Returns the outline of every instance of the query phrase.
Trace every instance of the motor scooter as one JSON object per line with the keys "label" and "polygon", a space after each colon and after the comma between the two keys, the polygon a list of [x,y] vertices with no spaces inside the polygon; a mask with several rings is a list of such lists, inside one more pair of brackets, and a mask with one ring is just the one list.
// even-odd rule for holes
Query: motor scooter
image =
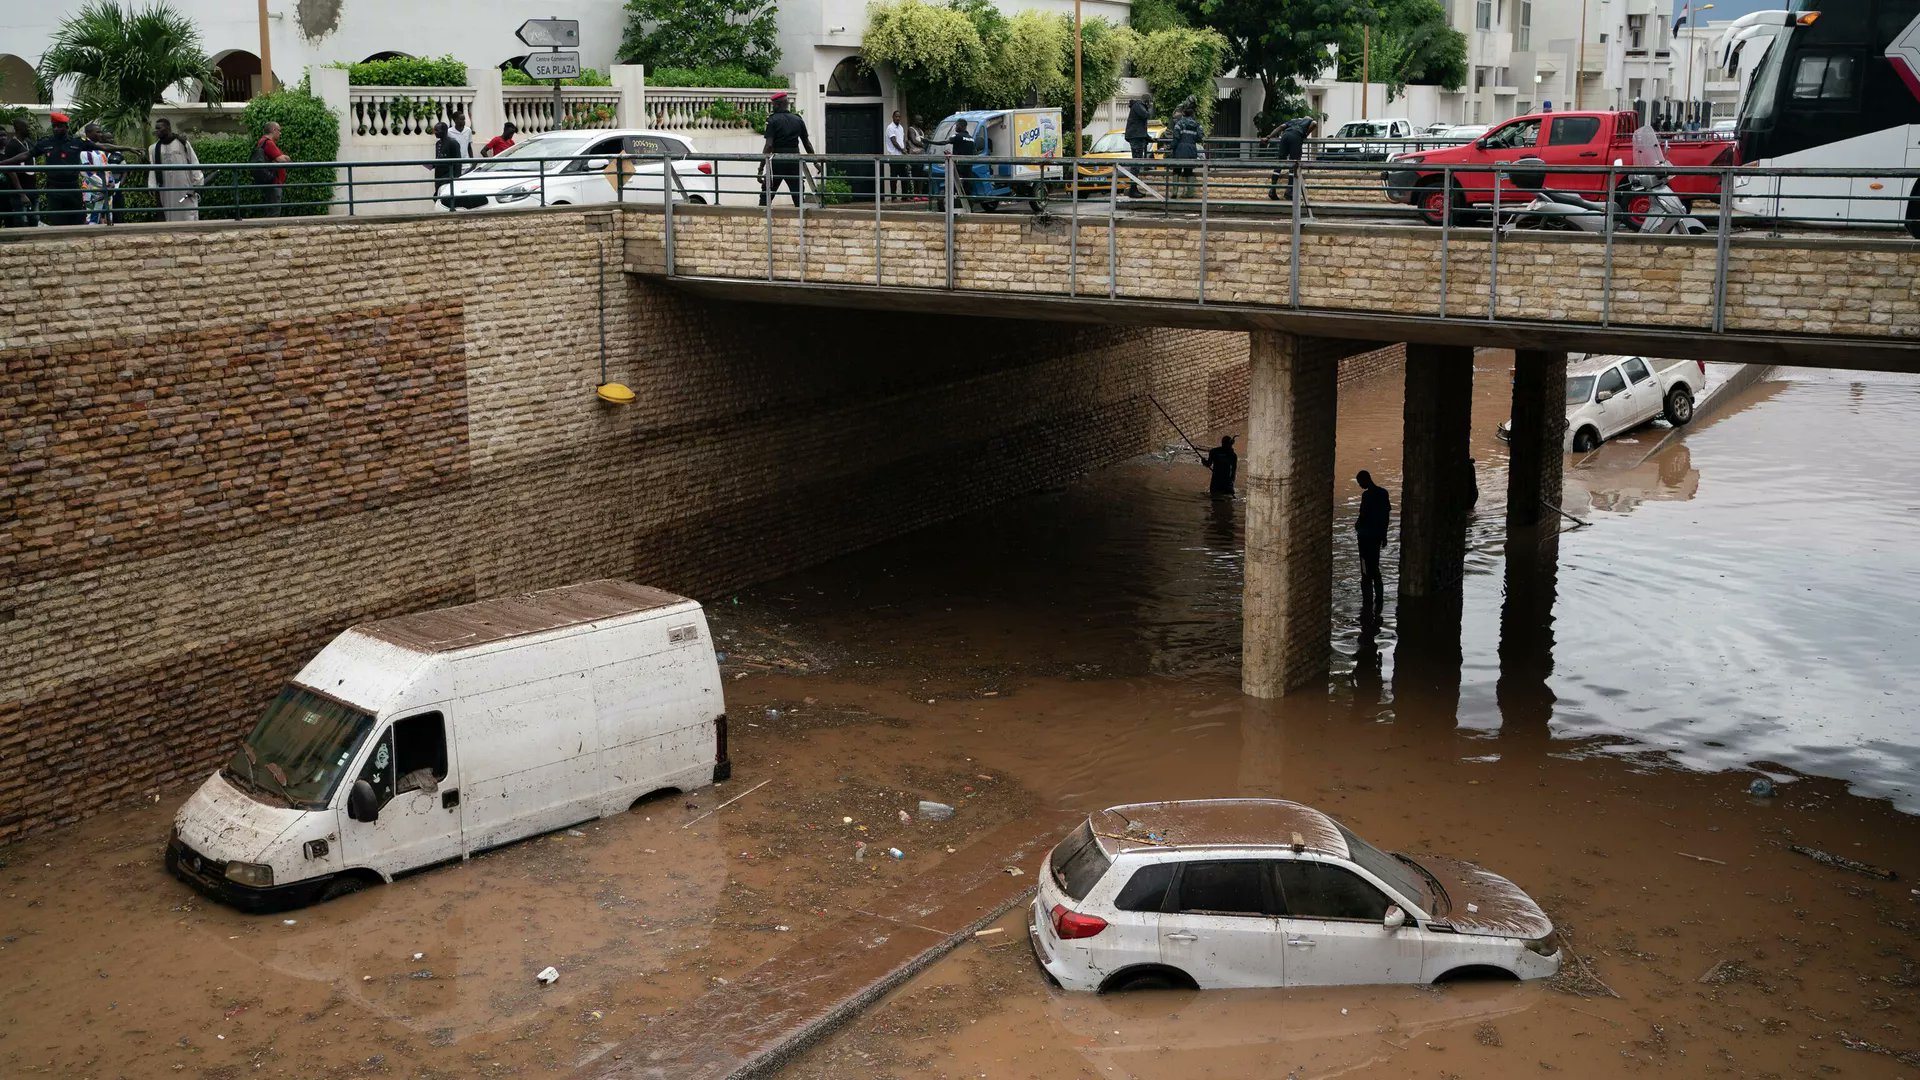
{"label": "motor scooter", "polygon": [[[1530,203],[1501,214],[1508,218],[1502,229],[1526,228],[1571,230],[1599,234],[1612,229],[1652,234],[1695,235],[1707,233],[1706,225],[1691,216],[1660,170],[1672,164],[1665,158],[1656,133],[1644,126],[1633,135],[1633,169],[1614,193],[1614,207],[1576,194],[1545,188],[1547,164],[1537,156],[1517,160],[1507,176],[1515,187],[1534,192]],[[1625,168],[1627,163],[1617,158],[1612,164]]]}

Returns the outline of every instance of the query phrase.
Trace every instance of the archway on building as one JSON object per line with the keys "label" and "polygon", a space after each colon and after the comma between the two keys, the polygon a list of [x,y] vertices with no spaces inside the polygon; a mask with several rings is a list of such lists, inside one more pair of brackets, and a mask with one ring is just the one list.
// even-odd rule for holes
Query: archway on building
{"label": "archway on building", "polygon": [[38,100],[37,85],[34,67],[19,56],[11,54],[0,54],[0,104],[17,105],[35,104]]}
{"label": "archway on building", "polygon": [[[828,154],[880,154],[883,148],[884,104],[881,83],[876,75],[858,55],[847,57],[838,63],[830,75],[826,91],[824,152]],[[854,195],[869,198],[875,195],[872,170],[835,166],[830,171],[844,180]]]}
{"label": "archway on building", "polygon": [[402,58],[414,58],[414,54],[396,50],[385,50],[370,54],[360,62],[365,63]]}
{"label": "archway on building", "polygon": [[221,78],[220,93],[222,100],[233,102],[247,101],[260,92],[261,69],[260,57],[248,50],[234,49],[216,54],[213,63]]}

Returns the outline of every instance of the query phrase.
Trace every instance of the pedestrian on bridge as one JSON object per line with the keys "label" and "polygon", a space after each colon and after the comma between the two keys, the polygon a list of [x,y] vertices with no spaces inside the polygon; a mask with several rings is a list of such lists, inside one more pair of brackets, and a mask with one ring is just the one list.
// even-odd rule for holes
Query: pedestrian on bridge
{"label": "pedestrian on bridge", "polygon": [[775,154],[796,154],[803,146],[807,155],[815,154],[804,120],[790,110],[790,95],[783,92],[774,94],[770,100],[772,110],[767,122],[762,153],[770,159],[763,165],[763,187],[758,205],[766,206],[783,183],[788,186],[795,206],[800,206],[803,197],[802,164],[796,157],[776,158]]}
{"label": "pedestrian on bridge", "polygon": [[455,197],[453,182],[461,170],[459,162],[463,155],[459,141],[451,132],[449,125],[443,121],[434,125],[435,145],[434,152],[435,164],[424,166],[434,173],[434,200],[446,206],[450,211],[458,208],[459,202]]}
{"label": "pedestrian on bridge", "polygon": [[1356,538],[1362,565],[1363,621],[1380,618],[1384,608],[1384,588],[1380,565],[1380,555],[1387,538],[1391,509],[1389,496],[1385,489],[1375,484],[1367,470],[1361,470],[1355,478],[1362,491],[1359,513],[1355,525]]}
{"label": "pedestrian on bridge", "polygon": [[1317,125],[1312,117],[1301,117],[1284,123],[1268,136],[1269,141],[1275,142],[1280,162],[1269,178],[1268,199],[1277,201],[1281,198],[1279,185],[1284,175],[1286,183],[1286,200],[1292,202],[1294,178],[1303,154],[1304,145]]}
{"label": "pedestrian on bridge", "polygon": [[[1141,95],[1131,100],[1124,130],[1124,137],[1129,147],[1130,156],[1137,161],[1148,160],[1152,141],[1150,132],[1151,104],[1147,96]],[[1136,197],[1141,193],[1137,182],[1130,176],[1128,190],[1129,197]],[[1136,165],[1136,169],[1145,167]]]}
{"label": "pedestrian on bridge", "polygon": [[1202,455],[1202,463],[1211,470],[1210,495],[1233,497],[1237,472],[1237,453],[1234,448],[1234,436],[1227,435],[1222,437],[1219,446]]}
{"label": "pedestrian on bridge", "polygon": [[[1202,156],[1205,133],[1195,116],[1192,105],[1183,105],[1170,126],[1163,132],[1162,140],[1170,146],[1168,156],[1174,160],[1185,161],[1196,160]],[[1190,198],[1193,193],[1193,165],[1174,166],[1171,196],[1175,198]]]}

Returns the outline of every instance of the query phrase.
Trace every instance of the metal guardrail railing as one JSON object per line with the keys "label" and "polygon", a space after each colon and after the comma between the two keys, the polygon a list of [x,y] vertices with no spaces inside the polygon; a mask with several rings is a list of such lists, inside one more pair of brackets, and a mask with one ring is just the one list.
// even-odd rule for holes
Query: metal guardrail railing
{"label": "metal guardrail railing", "polygon": [[[496,211],[582,203],[663,207],[667,273],[678,272],[675,218],[708,205],[754,206],[762,213],[765,278],[776,277],[776,248],[794,235],[805,280],[807,215],[827,207],[870,208],[874,219],[874,281],[883,280],[882,226],[888,214],[931,213],[944,218],[946,288],[955,287],[956,220],[972,214],[1066,215],[1075,261],[1067,270],[1074,295],[1080,295],[1079,232],[1083,220],[1185,219],[1198,224],[1200,255],[1193,300],[1210,303],[1207,253],[1214,230],[1262,220],[1285,225],[1290,235],[1288,305],[1301,307],[1302,230],[1339,219],[1364,224],[1424,224],[1438,230],[1439,317],[1447,318],[1458,236],[1485,238],[1487,292],[1485,309],[1461,318],[1500,317],[1500,245],[1537,228],[1585,234],[1601,243],[1602,326],[1612,326],[1617,240],[1714,246],[1711,331],[1726,331],[1729,252],[1747,238],[1779,236],[1786,229],[1879,229],[1883,237],[1920,236],[1920,169],[1756,169],[1741,167],[1664,167],[1654,172],[1622,166],[1373,164],[1222,159],[1078,159],[841,155],[697,155],[681,157],[614,155],[500,159],[293,163],[286,184],[257,182],[253,162],[202,166],[0,167],[0,222],[7,225],[160,220],[165,209],[117,204],[100,174],[117,171],[124,181],[202,172],[197,209],[204,217],[244,217],[328,213],[353,217],[399,211]],[[1118,230],[1107,228],[1107,295],[1117,297]],[[39,180],[31,195],[6,185],[25,175]],[[963,162],[970,177],[949,185],[947,173]]]}

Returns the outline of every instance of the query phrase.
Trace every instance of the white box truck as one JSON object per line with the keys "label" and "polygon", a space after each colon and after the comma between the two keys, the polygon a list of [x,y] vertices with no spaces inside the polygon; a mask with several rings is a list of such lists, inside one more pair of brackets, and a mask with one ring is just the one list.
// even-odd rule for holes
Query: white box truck
{"label": "white box truck", "polygon": [[353,626],[334,639],[280,692],[233,756],[178,811],[165,856],[169,871],[216,898],[248,910],[275,910],[326,899],[535,834],[623,812],[649,792],[698,788],[730,776],[722,683],[704,613],[696,601],[624,581],[604,580]]}

